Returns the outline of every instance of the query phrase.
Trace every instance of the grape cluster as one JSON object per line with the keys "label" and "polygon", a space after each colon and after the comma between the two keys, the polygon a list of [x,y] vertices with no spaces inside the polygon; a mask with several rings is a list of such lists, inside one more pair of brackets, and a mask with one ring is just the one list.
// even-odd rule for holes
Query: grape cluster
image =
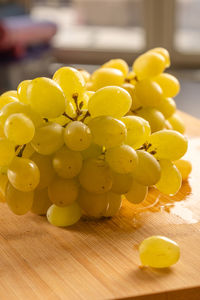
{"label": "grape cluster", "polygon": [[176,114],[176,105],[172,98],[179,92],[179,84],[177,79],[171,75],[163,72],[170,64],[168,51],[162,48],[156,48],[138,57],[133,64],[133,71],[129,71],[128,65],[121,59],[113,59],[103,65],[91,75],[85,70],[80,70],[70,67],[63,67],[57,70],[51,79],[43,77],[21,82],[16,91],[9,91],[1,95],[0,100],[0,197],[15,214],[22,215],[29,211],[41,215],[46,214],[50,223],[57,226],[68,226],[77,222],[80,218],[82,213],[95,218],[114,216],[120,209],[123,197],[135,204],[142,202],[146,197],[150,186],[155,186],[159,191],[172,196],[180,189],[182,178],[186,179],[191,169],[189,162],[179,159],[187,152],[187,140],[182,134],[184,130],[183,123]]}

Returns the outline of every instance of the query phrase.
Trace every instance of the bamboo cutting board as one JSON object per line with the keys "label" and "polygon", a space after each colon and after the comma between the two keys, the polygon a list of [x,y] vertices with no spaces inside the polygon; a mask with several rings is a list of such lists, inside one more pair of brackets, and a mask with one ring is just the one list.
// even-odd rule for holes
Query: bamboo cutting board
{"label": "bamboo cutting board", "polygon": [[[60,229],[48,224],[45,218],[31,214],[21,217],[16,216],[9,211],[5,205],[1,203],[0,224],[0,300],[18,299],[27,300],[48,300],[85,299],[89,300],[104,299],[165,300],[169,299],[176,300],[200,300],[200,165],[200,121],[185,114],[181,113],[187,127],[187,133],[190,138],[190,143],[188,157],[193,165],[193,171],[188,182],[184,183],[179,193],[173,198],[162,195],[152,189],[148,198],[143,205],[137,206],[125,203],[119,215],[111,220],[92,221],[84,220],[68,229]],[[178,242],[181,248],[181,259],[175,266],[162,270],[156,270],[148,268],[139,268],[138,245],[144,238],[155,234],[164,235]]]}

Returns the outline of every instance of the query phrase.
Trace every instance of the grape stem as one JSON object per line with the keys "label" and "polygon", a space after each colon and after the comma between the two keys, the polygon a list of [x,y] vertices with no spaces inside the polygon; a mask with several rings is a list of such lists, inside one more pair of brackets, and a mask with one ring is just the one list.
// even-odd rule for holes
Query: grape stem
{"label": "grape stem", "polygon": [[17,156],[20,157],[22,157],[24,151],[26,147],[26,144],[24,144],[21,148]]}
{"label": "grape stem", "polygon": [[80,102],[80,104],[78,104],[78,93],[74,93],[72,96],[72,97],[74,100],[75,106],[76,104],[76,109],[77,117],[81,115],[82,113],[81,109],[83,105],[83,102]]}
{"label": "grape stem", "polygon": [[81,120],[83,123],[85,119],[90,116],[90,115],[89,111],[88,110],[82,119]]}
{"label": "grape stem", "polygon": [[[63,114],[63,116],[64,116],[71,120],[71,121],[75,121],[75,118],[70,117],[65,111]],[[66,126],[65,124],[63,127]]]}

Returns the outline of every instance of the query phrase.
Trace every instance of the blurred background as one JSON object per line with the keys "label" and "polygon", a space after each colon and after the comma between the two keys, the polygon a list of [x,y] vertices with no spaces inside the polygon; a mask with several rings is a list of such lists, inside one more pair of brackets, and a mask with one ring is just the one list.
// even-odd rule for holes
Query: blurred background
{"label": "blurred background", "polygon": [[200,118],[200,11],[200,0],[31,0],[0,0],[0,93],[9,89],[15,89],[20,81],[40,76],[51,76],[57,68],[64,64],[85,68],[91,72],[99,65],[112,58],[123,58],[131,65],[136,56],[151,48],[161,46],[166,48],[170,51],[172,66],[169,72],[176,75],[181,83],[182,89],[176,100],[178,108]]}

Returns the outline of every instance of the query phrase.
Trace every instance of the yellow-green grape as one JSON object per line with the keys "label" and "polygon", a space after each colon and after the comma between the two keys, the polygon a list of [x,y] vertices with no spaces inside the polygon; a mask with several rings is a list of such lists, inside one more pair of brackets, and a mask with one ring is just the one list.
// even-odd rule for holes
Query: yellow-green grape
{"label": "yellow-green grape", "polygon": [[137,81],[137,77],[135,72],[134,71],[130,71],[127,75],[125,79],[126,84],[127,83],[131,83],[129,84],[135,85]]}
{"label": "yellow-green grape", "polygon": [[28,87],[30,86],[31,80],[25,80],[23,81],[18,85],[17,92],[18,97],[20,102],[27,104],[29,104],[28,97]]}
{"label": "yellow-green grape", "polygon": [[3,126],[0,124],[0,138],[4,138],[5,137],[4,130]]}
{"label": "yellow-green grape", "polygon": [[140,258],[142,265],[151,267],[156,268],[164,268],[169,267],[174,264],[179,260],[180,256],[180,249],[177,243],[170,239],[166,237],[162,236],[152,236],[147,238],[140,244],[139,249]]}
{"label": "yellow-green grape", "polygon": [[7,170],[7,168],[5,173],[1,171],[0,176],[0,202],[6,202],[5,196],[6,192],[6,188],[8,183]]}
{"label": "yellow-green grape", "polygon": [[11,91],[7,91],[0,95],[3,96],[9,96],[7,97],[11,96],[17,98],[18,98],[18,95],[16,90],[9,90]]}
{"label": "yellow-green grape", "polygon": [[147,140],[151,133],[151,129],[150,126],[148,122],[142,118],[137,116],[124,116],[126,117],[122,117],[121,120],[126,126],[127,130],[127,137],[125,143],[129,145],[135,149],[139,148],[143,143]]}
{"label": "yellow-green grape", "polygon": [[83,166],[79,175],[79,180],[82,187],[86,190],[92,193],[104,193],[110,190],[112,186],[112,176],[111,171],[108,165],[104,160],[100,159],[93,159],[93,158],[84,161]]}
{"label": "yellow-green grape", "polygon": [[174,97],[179,93],[180,89],[180,84],[177,78],[170,74],[166,73],[163,73],[152,79],[159,84],[162,89],[164,97]]}
{"label": "yellow-green grape", "polygon": [[164,129],[165,123],[165,118],[163,114],[158,110],[154,108],[149,107],[143,108],[135,112],[136,115],[141,117],[148,121],[149,124],[151,128],[151,131],[152,133],[157,131],[160,130]]}
{"label": "yellow-green grape", "polygon": [[84,69],[78,69],[78,70],[81,74],[86,84],[90,79],[90,75],[91,76],[89,72]]}
{"label": "yellow-green grape", "polygon": [[121,144],[126,141],[125,140],[127,135],[127,131],[126,127],[124,123],[114,118],[107,116],[100,116],[102,117],[97,117],[91,120],[88,125],[91,131],[94,143],[101,146],[105,146],[107,148],[113,147],[117,146]]}
{"label": "yellow-green grape", "polygon": [[125,115],[130,109],[132,104],[132,100],[130,94],[124,89],[118,86],[108,86],[98,90],[89,100],[88,105],[88,109],[92,117],[102,116],[106,116],[107,115],[113,117],[119,118]]}
{"label": "yellow-green grape", "polygon": [[172,163],[177,167],[177,169],[180,171],[182,178],[183,181],[187,180],[192,170],[192,165],[190,161],[182,159],[178,160],[177,160]]}
{"label": "yellow-green grape", "polygon": [[79,186],[77,182],[74,178],[72,179],[65,179],[57,177],[56,176],[50,185],[49,184],[48,190],[48,194],[50,199],[52,203],[56,204],[58,206],[62,206],[60,207],[66,206],[71,204],[77,199],[79,190]]}
{"label": "yellow-green grape", "polygon": [[183,121],[179,115],[175,113],[168,119],[168,120],[172,127],[172,129],[177,131],[182,134],[185,132],[185,125]]}
{"label": "yellow-green grape", "polygon": [[171,63],[170,62],[170,58],[169,53],[167,49],[160,47],[156,47],[158,48],[154,48],[148,51],[148,52],[152,52],[157,53],[161,55],[162,55],[165,60],[165,67],[169,67]]}
{"label": "yellow-green grape", "polygon": [[122,205],[122,199],[121,195],[113,193],[114,192],[108,192],[107,194],[108,202],[108,206],[106,210],[103,215],[105,217],[112,217],[116,215],[119,211]]}
{"label": "yellow-green grape", "polygon": [[14,187],[18,190],[24,192],[28,192],[32,191],[36,188],[39,183],[40,179],[40,174],[39,169],[35,163],[31,160],[26,158],[19,157],[15,157],[9,167],[7,173],[9,181],[12,185]]}
{"label": "yellow-green grape", "polygon": [[173,115],[175,113],[176,109],[176,105],[175,101],[171,98],[163,98],[163,99],[157,108],[164,116],[167,119]]}
{"label": "yellow-green grape", "polygon": [[158,107],[163,99],[163,93],[161,87],[157,83],[152,80],[148,79],[144,79],[144,80],[137,82],[137,84],[135,86],[135,94],[142,106],[147,107]]}
{"label": "yellow-green grape", "polygon": [[158,182],[161,176],[161,169],[159,164],[157,160],[151,154],[147,152],[142,150],[138,150],[137,152],[136,150],[138,157],[138,163],[136,167],[134,169],[132,173],[133,174],[133,178],[139,183],[146,186],[151,186]]}
{"label": "yellow-green grape", "polygon": [[181,186],[182,182],[182,179],[181,174],[175,165],[169,160],[162,160],[162,159],[158,162],[160,163],[161,171],[161,177],[159,181],[156,184],[157,189],[163,193],[171,196],[175,195],[179,190]]}
{"label": "yellow-green grape", "polygon": [[[25,158],[30,158],[33,154],[35,151],[31,145],[31,143],[27,143],[29,144],[26,144],[26,146],[23,151],[23,155],[21,155]],[[16,155],[19,154],[20,149],[22,148],[20,147],[19,147],[16,152]]]}
{"label": "yellow-green grape", "polygon": [[49,198],[48,194],[48,190],[49,189],[45,188],[41,190],[37,190],[34,192],[34,196],[33,203],[31,208],[31,212],[32,212],[38,215],[46,215],[48,209],[51,205],[52,204]]}
{"label": "yellow-green grape", "polygon": [[32,207],[34,194],[33,191],[26,192],[20,191],[15,188],[9,183],[7,184],[6,193],[6,201],[8,206],[12,212],[18,215],[23,215],[30,211],[31,207]]}
{"label": "yellow-green grape", "polygon": [[25,115],[21,113],[17,113],[9,116],[5,123],[4,128],[4,132],[6,137],[10,140],[14,142],[15,144],[20,145],[28,143],[32,140],[35,133],[35,128],[33,122]]}
{"label": "yellow-green grape", "polygon": [[145,200],[147,196],[148,192],[148,187],[140,184],[137,181],[133,180],[131,186],[129,190],[125,195],[126,199],[130,202],[134,204],[138,204]]}
{"label": "yellow-green grape", "polygon": [[5,166],[9,166],[15,155],[15,145],[10,141],[5,138],[0,138],[0,165],[1,167]]}
{"label": "yellow-green grape", "polygon": [[111,169],[118,173],[120,173],[124,174],[132,172],[136,167],[138,162],[138,159],[136,151],[130,146],[128,145],[121,145],[119,146],[107,149],[105,154],[105,158]]}
{"label": "yellow-green grape", "polygon": [[54,169],[52,165],[52,158],[51,156],[41,155],[39,153],[35,152],[31,157],[31,159],[37,166],[40,172],[40,181],[38,185],[37,186],[36,190],[40,190],[43,189],[49,185],[50,185],[55,175],[55,173]]}
{"label": "yellow-green grape", "polygon": [[71,120],[65,116],[63,115],[61,115],[61,116],[57,118],[49,119],[50,122],[56,123],[62,126],[63,126],[69,123],[70,121],[71,123]]}
{"label": "yellow-green grape", "polygon": [[64,143],[63,134],[64,128],[58,124],[54,123],[48,123],[44,126],[36,129],[34,138],[33,139],[31,143],[32,146],[35,150],[37,152],[44,155],[48,155],[52,154],[62,147]]}
{"label": "yellow-green grape", "polygon": [[186,152],[188,147],[188,142],[187,138],[178,132],[173,130],[163,130],[155,132],[151,135],[148,141],[151,145],[148,149],[149,152],[154,151],[154,156],[159,159],[163,159],[176,160],[180,159]]}
{"label": "yellow-green grape", "polygon": [[65,227],[70,226],[78,222],[81,217],[81,209],[77,203],[75,202],[65,207],[61,207],[54,205],[50,206],[47,212],[47,218],[50,223],[55,226],[61,227]]}
{"label": "yellow-green grape", "polygon": [[78,98],[82,97],[82,96],[85,91],[85,81],[83,75],[79,71],[74,68],[70,67],[63,67],[59,69],[58,69],[53,76],[53,80],[61,87],[66,97],[67,101],[75,102],[73,97],[74,95],[78,96]]}
{"label": "yellow-green grape", "polygon": [[91,143],[89,147],[83,151],[81,153],[84,160],[88,159],[89,158],[95,158],[101,155],[102,151],[102,147],[96,144],[92,143]]}
{"label": "yellow-green grape", "polygon": [[83,123],[79,121],[76,121],[69,123],[65,129],[64,130],[64,141],[67,146],[68,147],[72,150],[77,151],[82,151],[86,149],[90,146],[92,140],[92,136],[91,131],[89,127]]}
{"label": "yellow-green grape", "polygon": [[121,87],[127,91],[130,95],[132,99],[132,101],[131,110],[133,111],[137,109],[142,106],[139,100],[136,96],[135,90],[135,86],[133,84],[129,83],[123,83]]}
{"label": "yellow-green grape", "polygon": [[28,94],[28,102],[33,110],[43,117],[48,118],[54,118],[58,117],[64,113],[66,106],[66,100],[63,92],[59,85],[54,81],[48,78],[42,77],[32,80],[29,86],[27,96]]}
{"label": "yellow-green grape", "polygon": [[84,92],[87,94],[89,100],[91,97],[92,96],[96,93],[93,91],[88,91]]}
{"label": "yellow-green grape", "polygon": [[81,188],[80,191],[78,198],[78,203],[82,209],[87,215],[92,217],[99,218],[103,216],[104,210],[105,212],[108,206],[108,196],[107,198],[108,193],[106,193],[98,194],[89,192]]}
{"label": "yellow-green grape", "polygon": [[111,191],[118,194],[126,194],[129,190],[131,186],[133,179],[133,177],[131,173],[127,174],[117,173],[113,171],[112,172],[112,176],[113,182],[112,186]]}
{"label": "yellow-green grape", "polygon": [[165,120],[165,129],[170,130],[172,130],[173,129],[171,125],[168,120]]}
{"label": "yellow-green grape", "polygon": [[63,178],[72,178],[78,175],[79,174],[82,167],[82,163],[83,159],[81,154],[79,153],[81,152],[73,151],[64,146],[62,148],[57,151],[54,155],[53,160],[53,166],[57,174],[58,175]]}
{"label": "yellow-green grape", "polygon": [[93,86],[93,88],[95,91],[101,88],[108,86],[121,86],[124,80],[124,75],[121,71],[117,69],[104,67],[105,68],[100,68],[95,71],[92,75],[91,78]]}
{"label": "yellow-green grape", "polygon": [[2,109],[5,105],[13,102],[17,102],[18,100],[18,99],[12,96],[11,96],[3,95],[5,96],[1,96],[0,99],[0,109]]}
{"label": "yellow-green grape", "polygon": [[124,75],[125,76],[127,76],[129,69],[128,64],[122,59],[112,59],[102,65],[102,68],[112,68],[120,70]]}
{"label": "yellow-green grape", "polygon": [[166,66],[164,57],[160,54],[152,52],[146,52],[138,57],[134,62],[133,65],[133,70],[136,74],[138,79],[141,80],[154,77],[162,73],[164,70]]}

